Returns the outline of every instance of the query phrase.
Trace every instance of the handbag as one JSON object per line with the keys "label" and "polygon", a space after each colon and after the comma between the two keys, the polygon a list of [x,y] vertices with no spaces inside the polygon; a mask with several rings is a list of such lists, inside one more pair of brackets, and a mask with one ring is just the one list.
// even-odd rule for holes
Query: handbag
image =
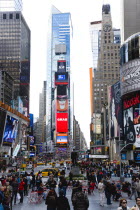
{"label": "handbag", "polygon": [[19,193],[17,193],[17,200],[20,200],[21,197]]}

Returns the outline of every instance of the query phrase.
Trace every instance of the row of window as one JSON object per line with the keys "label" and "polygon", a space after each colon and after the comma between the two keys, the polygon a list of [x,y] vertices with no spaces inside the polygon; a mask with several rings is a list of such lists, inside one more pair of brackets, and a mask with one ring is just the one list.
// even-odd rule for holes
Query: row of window
{"label": "row of window", "polygon": [[15,16],[14,18],[14,14],[10,13],[11,14],[3,14],[3,18],[4,20],[7,19],[11,19],[11,20],[15,18],[15,19],[20,19],[20,14],[18,13],[15,14]]}

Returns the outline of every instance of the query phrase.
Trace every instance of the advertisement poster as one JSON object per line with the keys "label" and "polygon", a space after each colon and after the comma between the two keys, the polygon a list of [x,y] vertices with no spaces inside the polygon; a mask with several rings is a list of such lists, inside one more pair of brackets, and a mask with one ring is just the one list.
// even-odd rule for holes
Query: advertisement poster
{"label": "advertisement poster", "polygon": [[60,73],[61,72],[55,72],[55,85],[67,85],[68,83],[68,72],[64,72]]}
{"label": "advertisement poster", "polygon": [[57,144],[67,144],[68,142],[68,138],[67,134],[57,134],[56,141]]}
{"label": "advertisement poster", "polygon": [[0,145],[2,142],[3,135],[5,124],[6,116],[6,112],[0,109]]}
{"label": "advertisement poster", "polygon": [[68,131],[68,113],[56,113],[56,132],[61,133],[67,133]]}
{"label": "advertisement poster", "polygon": [[6,124],[3,138],[3,145],[6,146],[11,146],[12,144],[15,140],[17,136],[18,128],[18,120],[8,115],[6,120]]}
{"label": "advertisement poster", "polygon": [[140,124],[136,124],[138,125],[134,125],[135,131],[135,139],[136,137],[135,145],[137,148],[140,147]]}
{"label": "advertisement poster", "polygon": [[[123,129],[122,131],[123,126],[122,121],[123,123],[122,116],[122,110],[121,112],[122,108],[121,96],[120,87],[120,82],[119,82],[115,83],[115,84],[111,86],[110,91],[110,106],[109,104],[110,108],[110,134],[111,138],[119,137],[119,132],[120,132],[120,136],[124,135],[123,134]],[[120,131],[119,130],[120,127]]]}
{"label": "advertisement poster", "polygon": [[65,85],[61,85],[57,86],[57,97],[61,98],[61,96],[65,96],[66,99],[67,97],[67,86]]}
{"label": "advertisement poster", "polygon": [[59,98],[56,102],[57,104],[56,108],[57,106],[57,111],[67,111],[68,109],[68,99],[62,99],[64,98],[60,99]]}

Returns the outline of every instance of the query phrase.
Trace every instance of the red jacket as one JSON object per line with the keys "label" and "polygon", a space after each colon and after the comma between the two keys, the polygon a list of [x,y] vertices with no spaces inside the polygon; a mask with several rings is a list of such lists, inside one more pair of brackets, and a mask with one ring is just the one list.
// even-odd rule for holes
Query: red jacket
{"label": "red jacket", "polygon": [[23,181],[19,183],[19,190],[24,190],[24,187],[25,183]]}

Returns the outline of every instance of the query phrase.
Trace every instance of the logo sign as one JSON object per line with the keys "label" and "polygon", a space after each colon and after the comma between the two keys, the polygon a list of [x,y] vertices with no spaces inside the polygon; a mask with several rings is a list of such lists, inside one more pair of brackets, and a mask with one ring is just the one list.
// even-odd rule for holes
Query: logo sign
{"label": "logo sign", "polygon": [[61,73],[59,72],[55,72],[55,85],[68,85],[69,77],[68,76],[68,72]]}
{"label": "logo sign", "polygon": [[132,97],[128,99],[124,99],[123,104],[124,109],[125,109],[129,108],[138,104],[140,104],[140,96],[138,93],[136,94]]}
{"label": "logo sign", "polygon": [[64,75],[58,75],[58,80],[65,80],[66,76]]}
{"label": "logo sign", "polygon": [[136,60],[134,60],[127,63],[121,67],[121,95],[125,95],[125,94],[139,90],[140,90],[140,60],[138,59]]}
{"label": "logo sign", "polygon": [[56,143],[59,144],[67,144],[68,140],[67,141],[68,137],[67,134],[59,133],[61,134],[57,134],[56,139]]}
{"label": "logo sign", "polygon": [[66,72],[66,60],[58,60],[57,63],[57,71],[60,72]]}
{"label": "logo sign", "polygon": [[64,98],[57,100],[57,111],[67,111],[68,109],[68,99],[62,99]]}
{"label": "logo sign", "polygon": [[56,113],[56,132],[60,133],[64,133],[68,132],[68,113]]}

